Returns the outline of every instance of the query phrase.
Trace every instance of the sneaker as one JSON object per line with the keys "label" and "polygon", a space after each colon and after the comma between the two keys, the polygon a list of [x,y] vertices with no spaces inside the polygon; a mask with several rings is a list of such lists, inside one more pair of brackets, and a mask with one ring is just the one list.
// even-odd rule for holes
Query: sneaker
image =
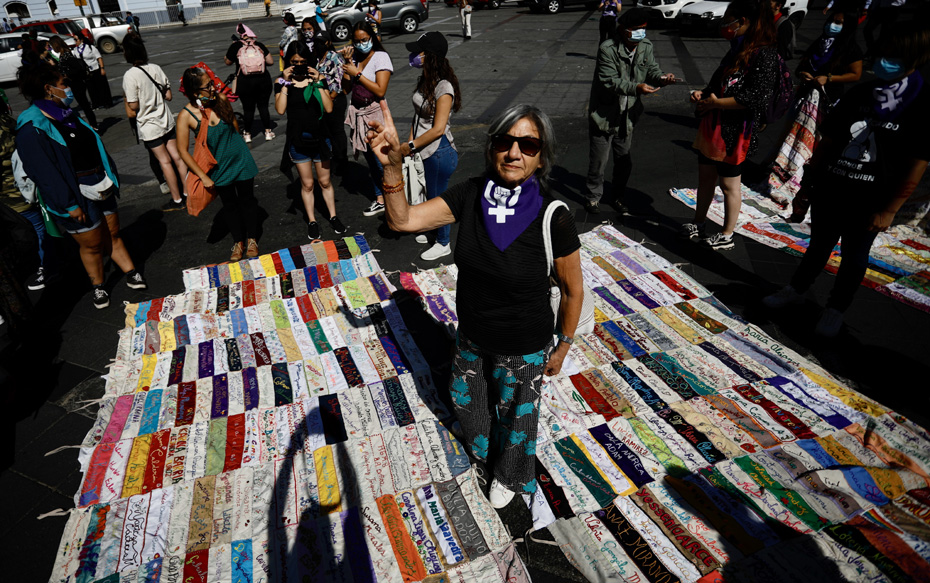
{"label": "sneaker", "polygon": [[704,223],[696,224],[698,223],[685,223],[680,226],[679,233],[680,237],[691,240],[697,240],[706,238],[705,225]]}
{"label": "sneaker", "polygon": [[142,275],[136,270],[132,270],[126,274],[126,283],[129,288],[141,290],[142,289],[147,289],[147,284],[144,279]]}
{"label": "sneaker", "polygon": [[276,137],[274,133],[270,130],[266,130],[265,133],[265,137],[266,141],[270,141],[274,139]]}
{"label": "sneaker", "polygon": [[43,267],[39,267],[36,273],[30,279],[26,284],[27,289],[31,291],[37,291],[45,288],[46,283],[46,279]]}
{"label": "sneaker", "polygon": [[162,210],[166,212],[182,210],[186,209],[186,202],[184,198],[181,198],[179,201],[170,200],[161,207]]}
{"label": "sneaker", "polygon": [[166,182],[161,182],[159,185],[160,190],[162,194],[168,194],[170,193],[170,189]]}
{"label": "sneaker", "polygon": [[596,214],[594,215],[600,214],[599,203],[598,201],[587,201],[584,206],[585,211],[590,214]]}
{"label": "sneaker", "polygon": [[244,141],[247,143],[251,143],[251,134],[248,132],[243,132],[242,136],[243,136]]}
{"label": "sneaker", "polygon": [[720,232],[704,239],[704,243],[715,250],[725,250],[733,248],[735,245],[732,234],[728,235]]}
{"label": "sneaker", "polygon": [[507,488],[496,479],[494,479],[491,485],[489,499],[491,506],[497,509],[501,509],[507,506],[516,494],[515,492]]}
{"label": "sneaker", "polygon": [[815,334],[828,338],[833,338],[838,335],[843,324],[843,313],[833,308],[826,308],[823,312],[820,319],[815,327]]}
{"label": "sneaker", "polygon": [[315,240],[320,239],[321,235],[321,231],[319,225],[316,221],[308,222],[307,229],[307,235],[310,240]]}
{"label": "sneaker", "polygon": [[101,287],[95,286],[93,292],[93,301],[95,308],[99,309],[103,309],[109,307],[109,296],[107,292]]}
{"label": "sneaker", "polygon": [[797,292],[791,285],[787,285],[776,292],[763,298],[762,302],[765,307],[773,309],[778,309],[792,305],[797,305],[803,303],[804,299],[802,295]]}
{"label": "sneaker", "polygon": [[246,258],[256,258],[259,254],[259,250],[257,240],[253,238],[247,238]]}
{"label": "sneaker", "polygon": [[451,254],[451,247],[449,244],[443,245],[439,243],[435,243],[432,247],[423,252],[420,256],[420,258],[426,261],[432,261]]}
{"label": "sneaker", "polygon": [[374,201],[369,208],[363,211],[363,215],[367,217],[374,216],[384,212],[385,208],[384,204]]}
{"label": "sneaker", "polygon": [[236,262],[240,261],[243,255],[244,249],[245,246],[243,242],[236,242],[233,246],[231,250],[230,262]]}
{"label": "sneaker", "polygon": [[329,220],[335,234],[340,235],[345,234],[348,228],[345,226],[337,216],[332,216]]}
{"label": "sneaker", "polygon": [[417,243],[424,244],[428,243],[428,239],[426,235],[422,234],[415,236],[415,240]]}

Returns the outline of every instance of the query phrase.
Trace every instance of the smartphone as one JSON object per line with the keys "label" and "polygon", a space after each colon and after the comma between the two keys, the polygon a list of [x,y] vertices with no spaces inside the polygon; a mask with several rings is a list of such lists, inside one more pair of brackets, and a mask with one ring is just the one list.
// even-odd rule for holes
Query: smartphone
{"label": "smartphone", "polygon": [[305,65],[295,65],[292,73],[294,77],[304,78],[308,76],[309,72],[309,66],[304,64]]}

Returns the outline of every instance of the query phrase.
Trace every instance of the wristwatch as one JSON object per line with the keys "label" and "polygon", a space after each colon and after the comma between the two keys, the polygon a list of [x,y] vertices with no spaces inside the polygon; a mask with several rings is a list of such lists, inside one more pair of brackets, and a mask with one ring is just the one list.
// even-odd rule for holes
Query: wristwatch
{"label": "wristwatch", "polygon": [[563,342],[569,345],[573,345],[574,338],[563,334],[558,334],[557,338],[559,342]]}
{"label": "wristwatch", "polygon": [[413,140],[412,140],[408,142],[409,153],[411,154],[415,153],[417,149],[415,145]]}
{"label": "wristwatch", "polygon": [[354,77],[355,82],[361,81],[360,80],[362,76],[362,72],[360,70]]}

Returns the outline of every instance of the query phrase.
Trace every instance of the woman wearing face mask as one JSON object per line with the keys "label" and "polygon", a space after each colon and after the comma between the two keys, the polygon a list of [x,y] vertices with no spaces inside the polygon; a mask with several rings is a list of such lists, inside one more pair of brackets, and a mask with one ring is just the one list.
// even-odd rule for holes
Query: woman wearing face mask
{"label": "woman wearing face mask", "polygon": [[333,166],[332,171],[339,176],[347,163],[348,150],[345,127],[345,119],[348,106],[348,101],[343,86],[344,67],[346,62],[342,54],[333,48],[330,33],[323,31],[318,34],[315,39],[313,54],[316,64],[316,68],[324,77],[329,94],[333,104],[332,112],[324,115],[324,124],[332,144]]}
{"label": "woman wearing face mask", "polygon": [[380,28],[382,17],[382,13],[378,6],[378,0],[368,0],[368,9],[365,15],[365,22],[371,26],[375,36],[379,42],[381,41]]}
{"label": "woman wearing face mask", "polygon": [[[413,96],[414,122],[409,133],[407,143],[401,146],[401,152],[405,157],[418,152],[421,156],[425,172],[427,200],[432,199],[445,192],[449,180],[457,165],[458,155],[453,142],[450,123],[451,113],[461,108],[461,98],[457,78],[446,57],[448,42],[440,32],[427,32],[416,41],[405,45],[410,52],[410,66],[423,69]],[[450,226],[446,225],[432,232],[435,237],[435,244],[420,255],[421,259],[431,261],[451,254],[450,241]],[[417,243],[428,243],[428,238],[425,233],[416,237]]]}
{"label": "woman wearing face mask", "polygon": [[323,74],[309,66],[316,60],[304,43],[294,43],[288,50],[286,57],[287,67],[276,85],[275,108],[280,115],[288,114],[286,152],[297,167],[301,182],[301,195],[307,215],[307,237],[313,241],[321,237],[321,230],[315,218],[313,169],[315,169],[329,216],[329,223],[336,235],[344,234],[348,229],[336,215],[334,187],[331,182],[330,165],[332,144],[327,134],[324,122],[325,115],[332,112],[332,101]]}
{"label": "woman wearing face mask", "polygon": [[101,309],[109,306],[109,294],[104,288],[104,256],[109,256],[116,265],[126,273],[126,284],[133,289],[146,289],[146,282],[136,268],[120,236],[117,203],[119,180],[114,163],[106,151],[98,134],[71,109],[75,99],[67,80],[56,67],[46,63],[21,66],[18,75],[20,90],[32,104],[17,119],[16,147],[26,173],[35,183],[49,212],[60,229],[69,233],[78,244],[81,260],[93,286],[93,301],[96,308]]}
{"label": "woman wearing face mask", "polygon": [[842,260],[826,307],[814,331],[820,335],[833,338],[840,332],[844,313],[849,307],[867,269],[870,249],[877,234],[889,228],[897,212],[910,196],[921,179],[930,159],[930,145],[926,139],[930,126],[930,90],[918,70],[930,60],[930,33],[916,21],[898,24],[895,33],[881,45],[873,69],[878,79],[850,88],[836,104],[821,128],[822,138],[805,170],[801,189],[811,204],[811,237],[809,245],[789,285],[762,300],[766,306],[775,309],[804,302],[803,296],[823,269],[838,241],[841,245]]}
{"label": "woman wearing face mask", "polygon": [[315,17],[305,17],[301,23],[301,38],[312,52],[314,49],[315,38],[319,32],[317,23]]}
{"label": "woman wearing face mask", "polygon": [[[763,126],[762,116],[773,99],[780,68],[779,58],[774,47],[775,33],[771,2],[767,0],[736,0],[727,7],[720,29],[721,35],[730,42],[731,47],[705,89],[692,92],[690,98],[701,118],[698,133],[694,146],[698,151],[699,180],[694,220],[681,226],[681,236],[693,240],[700,239],[713,249],[724,250],[734,247],[733,236],[741,206],[741,164],[757,150],[759,132]],[[724,194],[725,216],[722,232],[707,236],[705,232],[705,220],[718,182]]]}
{"label": "woman wearing face mask", "polygon": [[599,26],[600,38],[599,43],[603,43],[607,39],[612,37],[616,29],[617,23],[617,17],[621,9],[620,0],[602,0],[598,8],[601,10],[601,16],[599,22]]}
{"label": "woman wearing face mask", "polygon": [[191,134],[197,136],[203,123],[207,123],[207,147],[218,163],[208,174],[196,163],[186,146],[180,150],[180,155],[190,170],[196,174],[207,188],[214,187],[223,205],[226,221],[234,242],[231,252],[230,261],[239,261],[245,253],[249,258],[258,256],[258,204],[254,194],[254,178],[259,172],[246,143],[239,133],[233,110],[224,94],[217,92],[213,83],[204,70],[194,67],[186,69],[181,80],[183,92],[189,101],[177,117],[177,134],[181,144],[188,146]]}
{"label": "woman wearing face mask", "polygon": [[361,22],[355,25],[353,33],[353,46],[342,50],[347,62],[344,67],[344,78],[351,83],[350,101],[345,122],[350,127],[351,143],[356,156],[363,154],[369,167],[375,198],[370,207],[363,212],[364,216],[374,216],[384,212],[384,201],[381,189],[382,175],[382,166],[378,158],[372,151],[366,139],[370,121],[382,122],[383,118],[379,102],[384,99],[393,70],[393,66],[390,57],[377,38],[373,29],[368,23]]}
{"label": "woman wearing face mask", "polygon": [[375,123],[370,134],[372,146],[385,167],[384,175],[388,226],[398,232],[421,232],[458,222],[455,262],[459,270],[455,300],[459,319],[450,393],[465,445],[474,461],[479,482],[488,483],[487,465],[491,467],[490,502],[495,508],[504,508],[518,492],[535,493],[535,450],[542,376],[557,374],[572,343],[581,311],[583,289],[580,260],[580,244],[572,216],[565,207],[555,208],[549,226],[556,274],[562,294],[557,342],[553,345],[554,316],[549,301],[548,261],[543,239],[544,218],[552,199],[547,186],[548,174],[554,163],[554,135],[548,115],[529,105],[513,105],[490,123],[485,149],[486,169],[483,175],[470,179],[421,204],[409,207],[404,196],[401,147],[387,104],[382,104],[385,123]]}
{"label": "woman wearing face mask", "polygon": [[291,12],[285,12],[282,17],[285,27],[279,42],[279,53],[280,57],[279,66],[282,72],[285,64],[284,56],[287,49],[292,42],[300,40],[300,32],[297,26],[296,17]]}
{"label": "woman wearing face mask", "polygon": [[[794,122],[790,125],[772,167],[768,182],[770,198],[785,206],[798,190],[803,174],[803,166],[807,163],[816,144],[819,126],[834,102],[842,95],[846,85],[861,79],[863,55],[855,40],[857,21],[854,15],[837,12],[827,18],[822,34],[805,52],[797,69],[797,77],[802,81],[791,110],[794,114]],[[792,222],[802,222],[804,215],[790,218]]]}
{"label": "woman wearing face mask", "polygon": [[90,125],[96,129],[97,121],[90,101],[87,94],[90,75],[90,70],[81,58],[73,54],[70,48],[59,36],[52,36],[49,41],[52,50],[57,54],[59,67],[68,79],[76,100]]}

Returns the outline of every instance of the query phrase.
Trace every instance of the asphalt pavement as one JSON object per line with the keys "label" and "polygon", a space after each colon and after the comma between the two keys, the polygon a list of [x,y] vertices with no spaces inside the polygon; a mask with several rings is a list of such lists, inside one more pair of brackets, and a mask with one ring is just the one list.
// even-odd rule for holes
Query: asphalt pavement
{"label": "asphalt pavement", "polygon": [[[690,146],[697,127],[687,99],[689,90],[702,88],[725,52],[726,42],[713,36],[682,36],[674,29],[651,28],[648,33],[662,68],[686,80],[645,99],[646,112],[635,131],[632,178],[624,202],[630,210],[625,216],[607,208],[599,215],[586,215],[579,198],[587,167],[587,103],[598,41],[597,13],[579,6],[554,15],[534,14],[509,2],[499,9],[474,12],[472,40],[463,39],[456,9],[434,2],[422,30],[437,30],[449,37],[449,57],[460,82],[463,108],[452,117],[452,130],[460,158],[452,183],[483,172],[482,149],[488,122],[512,103],[534,103],[552,116],[559,142],[557,166],[552,171],[554,190],[573,210],[580,233],[607,221],[681,266],[739,314],[762,327],[778,341],[814,359],[865,394],[930,428],[927,388],[930,361],[925,334],[930,328],[930,316],[871,290],[861,288],[839,338],[825,342],[811,333],[820,311],[814,300],[786,314],[765,312],[758,300],[788,280],[799,259],[740,237],[732,251],[717,253],[677,239],[676,226],[691,217],[689,210],[666,194],[670,187],[697,186],[696,156]],[[62,281],[30,296],[36,308],[30,344],[3,359],[12,376],[3,395],[5,418],[0,483],[0,548],[6,559],[4,580],[47,581],[65,519],[36,517],[51,510],[71,507],[81,479],[74,448],[47,456],[46,452],[81,442],[95,417],[96,406],[81,408],[84,400],[102,396],[107,363],[115,355],[118,331],[123,327],[122,302],[137,302],[182,292],[181,269],[226,260],[232,243],[216,203],[195,218],[181,212],[160,211],[167,198],[154,182],[143,147],[134,142],[121,103],[98,113],[105,143],[121,173],[120,216],[125,243],[150,284],[147,291],[128,290],[119,269],[108,267],[111,308],[96,311],[74,245],[64,240],[58,245],[65,265]],[[281,137],[266,143],[257,129],[251,148],[260,170],[255,186],[262,211],[260,246],[264,253],[306,242],[305,221],[298,189],[278,170],[284,142]],[[373,196],[363,159],[335,178],[337,213],[352,233],[364,234],[386,272],[435,267],[438,263],[419,260],[423,245],[388,230],[380,217],[361,216]],[[232,70],[221,63],[235,25],[228,23],[142,32],[151,58],[175,81],[186,67],[204,61],[224,77]],[[408,66],[404,45],[416,36],[385,34],[384,43],[396,67],[386,96],[400,128],[412,122],[411,96],[418,74]],[[536,581],[578,581],[583,580],[553,548],[530,543],[518,546]],[[261,41],[276,47],[281,28],[279,18],[248,21]],[[118,96],[127,65],[119,53],[104,58],[114,96]],[[823,21],[817,8],[798,31],[798,45],[805,48],[818,34]],[[515,538],[528,528],[528,514],[513,505],[502,515]],[[832,275],[822,274],[811,294],[822,306],[832,282]],[[775,145],[777,128],[764,133],[759,159]],[[6,88],[16,112],[26,106],[15,88]],[[283,137],[285,120],[271,109],[276,132]],[[170,108],[177,114],[184,102],[177,91]],[[323,221],[323,238],[334,237]],[[436,371],[444,364],[439,350]]]}

